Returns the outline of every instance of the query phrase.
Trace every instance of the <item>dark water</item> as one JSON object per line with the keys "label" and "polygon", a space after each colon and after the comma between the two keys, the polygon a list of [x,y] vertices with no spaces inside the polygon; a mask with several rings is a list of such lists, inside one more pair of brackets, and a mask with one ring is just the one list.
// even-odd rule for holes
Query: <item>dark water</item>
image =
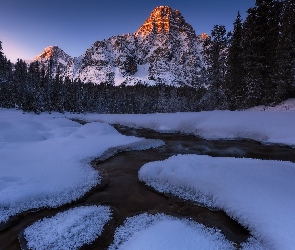
{"label": "dark water", "polygon": [[198,138],[191,135],[169,134],[162,134],[152,131],[140,129],[135,130],[120,126],[115,127],[123,134],[156,139],[164,140],[166,145],[159,148],[142,151],[133,151],[120,153],[102,162],[98,160],[92,162],[93,166],[104,173],[104,180],[108,185],[102,190],[93,191],[81,200],[74,204],[70,204],[62,208],[54,209],[45,209],[38,212],[30,213],[17,221],[17,223],[0,232],[0,249],[6,250],[20,249],[18,235],[29,225],[35,221],[44,217],[53,215],[68,208],[77,206],[93,204],[110,205],[114,212],[113,218],[106,227],[102,235],[92,245],[83,247],[83,249],[105,249],[112,241],[115,228],[123,222],[126,217],[143,212],[148,212],[152,213],[159,212],[184,217],[189,217],[200,223],[221,229],[225,236],[230,240],[239,243],[247,239],[249,235],[248,231],[231,219],[222,211],[212,211],[181,200],[174,197],[165,196],[157,193],[149,189],[138,181],[137,174],[141,166],[148,162],[163,160],[175,154],[205,154],[213,156],[227,156],[283,160],[295,162],[295,149],[276,145],[265,145],[252,141],[209,141]]}

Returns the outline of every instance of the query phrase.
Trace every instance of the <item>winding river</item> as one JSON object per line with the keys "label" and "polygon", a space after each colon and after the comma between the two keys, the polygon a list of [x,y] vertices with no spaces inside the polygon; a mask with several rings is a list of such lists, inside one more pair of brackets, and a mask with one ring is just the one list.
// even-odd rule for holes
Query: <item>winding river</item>
{"label": "winding river", "polygon": [[163,160],[173,155],[180,154],[204,154],[212,156],[241,157],[282,160],[295,162],[295,149],[288,147],[276,145],[266,145],[253,141],[228,141],[216,140],[214,141],[204,140],[191,135],[186,135],[174,133],[159,133],[154,131],[143,129],[133,129],[117,125],[116,128],[120,133],[127,135],[133,135],[153,139],[159,139],[164,141],[165,145],[158,148],[141,151],[136,151],[122,152],[115,155],[106,160],[102,161],[98,158],[92,162],[93,167],[101,171],[104,177],[104,183],[77,202],[55,209],[43,209],[39,211],[28,213],[17,220],[7,228],[0,232],[0,250],[9,250],[20,249],[20,245],[18,237],[26,227],[41,218],[52,216],[58,212],[77,206],[93,204],[99,204],[111,206],[114,213],[113,218],[106,226],[102,236],[90,245],[81,249],[106,249],[112,241],[115,228],[122,223],[125,218],[139,213],[146,212],[154,213],[159,212],[182,217],[189,217],[196,221],[212,227],[216,227],[220,229],[228,239],[238,244],[249,237],[249,232],[221,211],[212,211],[183,200],[170,196],[159,194],[148,188],[143,184],[138,181],[137,174],[141,166],[148,162]]}

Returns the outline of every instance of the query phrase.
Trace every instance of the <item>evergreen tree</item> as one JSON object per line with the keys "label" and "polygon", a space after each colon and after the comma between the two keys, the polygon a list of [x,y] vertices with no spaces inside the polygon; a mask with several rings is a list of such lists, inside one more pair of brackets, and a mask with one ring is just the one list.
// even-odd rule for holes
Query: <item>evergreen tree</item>
{"label": "evergreen tree", "polygon": [[14,106],[15,94],[16,92],[14,88],[14,86],[11,81],[12,79],[12,65],[9,60],[7,60],[3,52],[2,51],[2,44],[0,40],[0,107],[7,108],[15,107]]}
{"label": "evergreen tree", "polygon": [[0,84],[4,81],[4,77],[5,73],[4,69],[5,67],[5,60],[4,55],[2,51],[2,43],[0,40]]}
{"label": "evergreen tree", "polygon": [[0,84],[2,83],[9,82],[11,80],[12,74],[12,65],[11,63],[6,57],[2,51],[2,43],[0,40]]}
{"label": "evergreen tree", "polygon": [[14,102],[19,108],[24,110],[28,110],[27,105],[28,98],[27,93],[27,75],[28,77],[27,70],[27,64],[21,59],[17,59],[17,61],[15,64],[13,76],[13,84],[15,85],[15,89],[16,93]]}
{"label": "evergreen tree", "polygon": [[53,83],[52,99],[53,105],[53,109],[60,112],[64,112],[64,101],[65,95],[63,83],[62,79],[60,75],[61,69],[60,71],[60,66],[58,66],[56,72],[54,79],[52,79]]}
{"label": "evergreen tree", "polygon": [[[52,77],[53,73],[53,60],[51,56],[50,58],[47,65],[47,72],[45,69],[45,65],[43,69],[41,69],[41,80],[43,81],[44,91],[44,102],[46,110],[50,112],[49,113],[54,110],[53,99],[53,81]],[[44,72],[45,70],[45,74],[44,76]]]}
{"label": "evergreen tree", "polygon": [[240,107],[242,99],[244,98],[243,74],[244,72],[243,68],[242,53],[243,55],[242,38],[243,33],[242,22],[240,12],[238,12],[236,20],[234,22],[234,29],[231,35],[231,37],[229,42],[230,44],[228,52],[227,66],[226,85],[226,91],[227,101],[230,109],[235,109]]}
{"label": "evergreen tree", "polygon": [[248,9],[248,15],[244,23],[243,30],[243,61],[245,73],[243,81],[245,88],[246,95],[245,99],[247,106],[253,106],[261,104],[269,104],[275,101],[276,83],[279,75],[278,70],[278,65],[279,61],[278,58],[279,36],[281,5],[278,0],[256,0],[256,7]]}
{"label": "evergreen tree", "polygon": [[5,57],[2,51],[3,50],[2,47],[2,43],[0,40],[0,74],[2,75],[3,74],[4,60]]}
{"label": "evergreen tree", "polygon": [[226,32],[225,26],[219,25],[215,25],[211,33],[211,37],[208,37],[205,41],[203,45],[203,57],[205,61],[206,65],[206,72],[207,84],[210,84],[210,96],[208,99],[212,100],[211,104],[212,108],[226,108],[225,97],[225,90],[224,92],[226,70],[227,66],[226,65],[227,54],[228,42],[228,36]]}
{"label": "evergreen tree", "polygon": [[43,104],[44,94],[43,90],[41,87],[41,76],[39,62],[37,61],[33,61],[35,62],[30,63],[28,71],[27,84],[27,88],[30,101],[30,110],[32,110],[36,113],[40,113],[40,112],[44,111],[44,102]]}
{"label": "evergreen tree", "polygon": [[281,3],[283,4],[283,8],[281,22],[280,42],[278,52],[279,50],[279,73],[280,71],[279,79],[279,83],[277,91],[277,96],[280,101],[284,100],[291,97],[295,97],[295,2],[292,0],[285,0]]}

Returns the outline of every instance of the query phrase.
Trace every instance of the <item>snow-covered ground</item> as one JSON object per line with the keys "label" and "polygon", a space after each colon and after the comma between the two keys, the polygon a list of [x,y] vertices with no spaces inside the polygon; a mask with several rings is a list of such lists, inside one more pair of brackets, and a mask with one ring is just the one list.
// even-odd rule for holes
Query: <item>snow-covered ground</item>
{"label": "snow-covered ground", "polygon": [[114,124],[119,124],[139,128],[147,128],[163,132],[174,131],[193,134],[206,139],[226,139],[230,140],[237,139],[251,139],[265,143],[275,143],[287,145],[295,147],[295,115],[294,111],[271,111],[267,112],[250,110],[252,111],[214,111],[202,112],[180,113],[137,114],[121,115],[114,115],[110,114],[104,115],[93,114],[81,115],[73,115],[89,121],[99,121]]}
{"label": "snow-covered ground", "polygon": [[183,249],[181,250],[214,249],[235,249],[232,243],[225,239],[225,237],[217,230],[211,228],[207,228],[202,225],[187,219],[181,219],[163,214],[158,214],[152,215],[144,213],[144,214],[137,215],[126,219],[123,225],[116,229],[113,243],[109,248],[109,250],[113,250],[117,249],[122,250],[149,250],[153,249],[170,250],[176,250]]}
{"label": "snow-covered ground", "polygon": [[295,111],[295,98],[290,98],[275,106],[258,106],[248,109],[251,110],[268,111]]}
{"label": "snow-covered ground", "polygon": [[101,235],[104,225],[111,219],[111,212],[109,207],[103,206],[84,206],[82,207],[77,207],[58,214],[50,218],[45,218],[36,222],[25,229],[24,236],[27,242],[27,248],[34,250],[43,250],[78,249],[85,244],[89,244]]}
{"label": "snow-covered ground", "polygon": [[230,216],[236,219],[244,226],[250,229],[251,233],[258,239],[266,245],[265,249],[281,249],[288,250],[294,249],[295,243],[295,184],[294,180],[295,176],[295,164],[290,162],[262,160],[255,159],[237,158],[215,157],[195,155],[178,155],[163,161],[146,163],[139,171],[139,179],[159,191],[173,194],[189,200],[200,202],[210,206],[221,208]]}
{"label": "snow-covered ground", "polygon": [[99,172],[93,169],[89,163],[92,158],[99,156],[110,148],[135,143],[144,143],[146,148],[154,145],[146,145],[146,140],[140,138],[123,136],[119,133],[110,125],[99,123],[91,123],[83,126],[78,123],[65,118],[60,114],[44,114],[38,115],[30,113],[24,114],[20,111],[12,110],[0,109],[0,222],[4,222],[8,220],[10,216],[30,209],[44,207],[56,207],[77,199],[82,196],[94,186],[100,183],[100,179]]}
{"label": "snow-covered ground", "polygon": [[[275,108],[261,108],[269,112],[259,111],[259,108],[243,111],[218,111],[189,113],[133,115],[65,114],[44,114],[38,115],[14,110],[0,109],[0,222],[5,222],[13,215],[34,208],[59,206],[79,198],[94,186],[100,183],[100,174],[89,165],[90,160],[101,155],[110,148],[128,145],[135,149],[141,149],[158,145],[140,138],[124,136],[119,133],[111,126],[106,123],[153,129],[163,132],[174,131],[194,134],[207,139],[251,139],[267,143],[276,143],[295,146],[295,119],[293,101],[290,101]],[[258,240],[252,239],[243,245],[242,249],[282,249],[286,250],[293,249],[295,245],[295,181],[295,164],[290,162],[257,160],[253,159],[219,158],[194,155],[178,155],[161,162],[148,163],[139,171],[139,178],[161,192],[169,192],[184,198],[203,203],[209,206],[221,208],[249,229]],[[149,215],[145,214],[127,220],[123,226],[117,229],[114,243],[110,249],[152,249],[174,249],[194,249],[192,244],[197,242],[199,246],[216,249],[229,249],[233,246],[218,231],[206,228],[194,222],[165,215]],[[80,230],[80,223],[72,222],[70,210],[64,214],[63,220],[67,221],[62,230]],[[41,227],[53,226],[52,221],[45,219],[32,232],[40,231]],[[83,126],[67,118],[78,118],[89,121],[97,121]],[[29,242],[37,242],[32,237],[41,235],[25,233]],[[90,211],[78,213],[83,217],[83,222]],[[42,242],[47,240],[36,240]]]}

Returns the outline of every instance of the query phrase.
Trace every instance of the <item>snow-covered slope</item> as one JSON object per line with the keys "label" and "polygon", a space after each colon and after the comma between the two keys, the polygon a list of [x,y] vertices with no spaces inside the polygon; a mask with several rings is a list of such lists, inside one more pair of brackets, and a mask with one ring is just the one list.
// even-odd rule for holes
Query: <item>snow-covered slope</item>
{"label": "snow-covered slope", "polygon": [[51,59],[52,66],[51,64],[52,69],[52,73],[54,77],[59,70],[60,75],[61,74],[66,70],[68,62],[73,58],[70,56],[57,46],[49,46],[44,49],[40,54],[35,57],[34,57],[32,61],[38,61],[42,65],[40,66],[45,65],[45,69],[47,70]]}
{"label": "snow-covered slope", "polygon": [[[201,49],[202,38],[197,36],[192,26],[188,24],[178,10],[174,10],[167,6],[160,6],[153,10],[150,16],[140,27],[135,33],[113,36],[106,40],[95,42],[84,54],[77,58],[73,58],[67,57],[66,61],[61,56],[61,60],[68,62],[63,75],[73,79],[81,79],[82,82],[92,82],[97,84],[106,82],[118,85],[123,83],[132,85],[140,82],[150,84],[162,83],[172,85],[193,85],[198,83],[199,74],[201,67],[200,53]],[[51,53],[42,52],[47,55]]]}
{"label": "snow-covered slope", "polygon": [[256,106],[252,108],[248,109],[249,110],[267,111],[295,111],[295,98],[291,98],[282,102],[275,106],[266,106],[262,105],[260,106]]}

